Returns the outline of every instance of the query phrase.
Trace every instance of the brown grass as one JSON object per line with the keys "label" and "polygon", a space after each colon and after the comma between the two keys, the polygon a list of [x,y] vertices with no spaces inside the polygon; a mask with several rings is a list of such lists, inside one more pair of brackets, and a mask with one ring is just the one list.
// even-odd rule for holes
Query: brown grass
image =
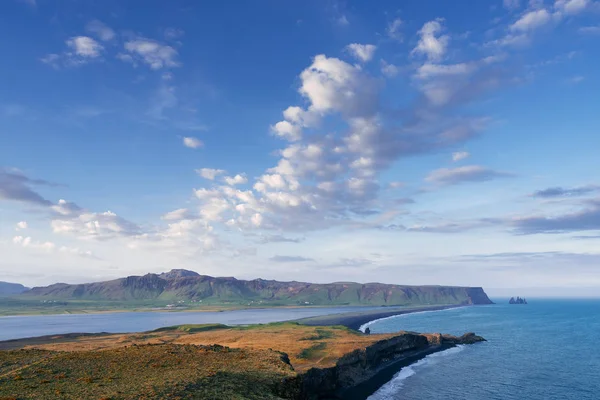
{"label": "brown grass", "polygon": [[[288,324],[269,324],[262,326],[253,326],[249,328],[241,328],[233,327],[196,333],[187,333],[176,329],[157,333],[133,334],[121,334],[101,336],[82,337],[74,340],[66,341],[59,340],[44,344],[37,343],[24,347],[55,351],[90,351],[110,349],[134,345],[153,344],[180,344],[209,345],[216,344],[233,348],[243,348],[261,350],[273,350],[287,353],[292,365],[298,371],[303,371],[313,367],[332,367],[341,356],[359,348],[364,348],[377,341],[398,335],[397,334],[377,335],[379,334],[365,335],[347,329],[343,327],[313,327],[290,323]],[[302,357],[303,352],[309,356]],[[316,351],[309,350],[317,347]]]}

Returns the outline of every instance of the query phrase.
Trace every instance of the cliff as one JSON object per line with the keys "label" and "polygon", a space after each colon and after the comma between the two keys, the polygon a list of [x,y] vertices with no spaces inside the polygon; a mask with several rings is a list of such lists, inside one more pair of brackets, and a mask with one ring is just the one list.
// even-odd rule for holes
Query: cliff
{"label": "cliff", "polygon": [[22,294],[22,298],[33,298],[69,300],[136,301],[144,300],[170,302],[177,301],[198,305],[242,305],[261,306],[284,305],[421,305],[450,304],[454,305],[483,304],[492,304],[481,287],[429,286],[411,286],[376,283],[356,283],[350,282],[323,284],[318,284],[303,282],[284,282],[260,279],[250,280],[240,280],[230,277],[223,278],[200,275],[192,271],[180,270],[173,270],[167,273],[128,277],[109,281],[75,285],[61,283],[43,287],[36,287]]}
{"label": "cliff", "polygon": [[240,327],[217,325],[188,325],[169,327],[150,332],[126,334],[71,334],[22,339],[0,343],[0,398],[55,398],[60,391],[60,398],[83,399],[115,398],[130,400],[143,398],[312,400],[323,399],[364,400],[392,377],[401,368],[429,354],[460,344],[469,344],[485,340],[473,334],[457,337],[439,334],[421,334],[410,332],[365,335],[340,326],[311,327],[292,323],[275,323]]}
{"label": "cliff", "polygon": [[314,368],[299,376],[300,393],[298,398],[305,400],[330,399],[365,399],[384,383],[390,380],[396,372],[405,366],[429,354],[463,344],[472,344],[486,340],[472,333],[467,333],[460,337],[440,334],[420,334],[408,332],[388,339],[379,341],[363,349],[358,349],[340,358],[334,367],[322,369]]}

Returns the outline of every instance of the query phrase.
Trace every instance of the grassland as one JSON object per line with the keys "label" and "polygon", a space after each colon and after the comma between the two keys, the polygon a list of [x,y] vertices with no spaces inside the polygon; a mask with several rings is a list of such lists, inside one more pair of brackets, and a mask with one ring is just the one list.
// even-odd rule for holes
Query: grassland
{"label": "grassland", "polygon": [[176,326],[138,334],[89,335],[83,336],[59,335],[38,339],[26,339],[0,343],[0,395],[0,399],[145,399],[267,399],[294,398],[298,389],[293,380],[299,374],[313,367],[324,368],[333,366],[340,357],[356,349],[362,349],[378,341],[395,335],[365,335],[341,326],[325,327],[311,327],[289,322],[242,327],[230,327],[216,324]]}

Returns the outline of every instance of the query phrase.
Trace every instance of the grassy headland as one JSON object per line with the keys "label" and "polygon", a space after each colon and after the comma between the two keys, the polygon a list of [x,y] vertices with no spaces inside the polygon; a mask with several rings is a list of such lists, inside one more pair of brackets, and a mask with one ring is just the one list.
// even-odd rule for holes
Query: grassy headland
{"label": "grassy headland", "polygon": [[137,334],[57,335],[47,337],[0,342],[0,399],[156,399],[289,399],[312,398],[320,393],[339,393],[374,376],[381,367],[394,361],[458,343],[479,341],[479,337],[456,338],[437,334],[426,335],[404,332],[382,335],[365,335],[343,326],[308,326],[295,323],[275,323],[240,327],[231,327],[217,324],[175,326]]}

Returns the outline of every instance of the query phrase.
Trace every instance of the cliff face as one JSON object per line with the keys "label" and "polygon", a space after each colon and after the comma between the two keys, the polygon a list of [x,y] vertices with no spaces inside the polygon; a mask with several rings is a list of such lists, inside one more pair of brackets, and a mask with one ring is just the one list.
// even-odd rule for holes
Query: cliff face
{"label": "cliff face", "polygon": [[[403,361],[410,363],[429,354],[462,344],[472,344],[486,340],[472,333],[468,333],[460,337],[440,334],[426,334],[404,333],[390,339],[379,341],[364,349],[356,350],[340,358],[335,367],[322,369],[313,368],[298,377],[296,398],[305,400],[328,399],[350,399],[366,397],[389,378],[403,366]],[[376,376],[386,369],[390,376],[381,382],[375,382],[369,387],[359,387],[368,385],[369,381],[375,380]]]}
{"label": "cliff face", "polygon": [[412,286],[371,283],[364,284],[348,282],[325,284],[317,284],[302,282],[283,282],[259,279],[247,281],[233,278],[223,278],[200,275],[191,271],[173,270],[167,273],[132,276],[110,281],[76,285],[60,284],[34,288],[21,295],[27,297],[44,297],[64,300],[77,299],[112,301],[150,300],[167,301],[180,300],[206,304],[275,305],[422,305],[450,304],[455,305],[478,304],[492,304],[482,288],[474,287],[432,286]]}

